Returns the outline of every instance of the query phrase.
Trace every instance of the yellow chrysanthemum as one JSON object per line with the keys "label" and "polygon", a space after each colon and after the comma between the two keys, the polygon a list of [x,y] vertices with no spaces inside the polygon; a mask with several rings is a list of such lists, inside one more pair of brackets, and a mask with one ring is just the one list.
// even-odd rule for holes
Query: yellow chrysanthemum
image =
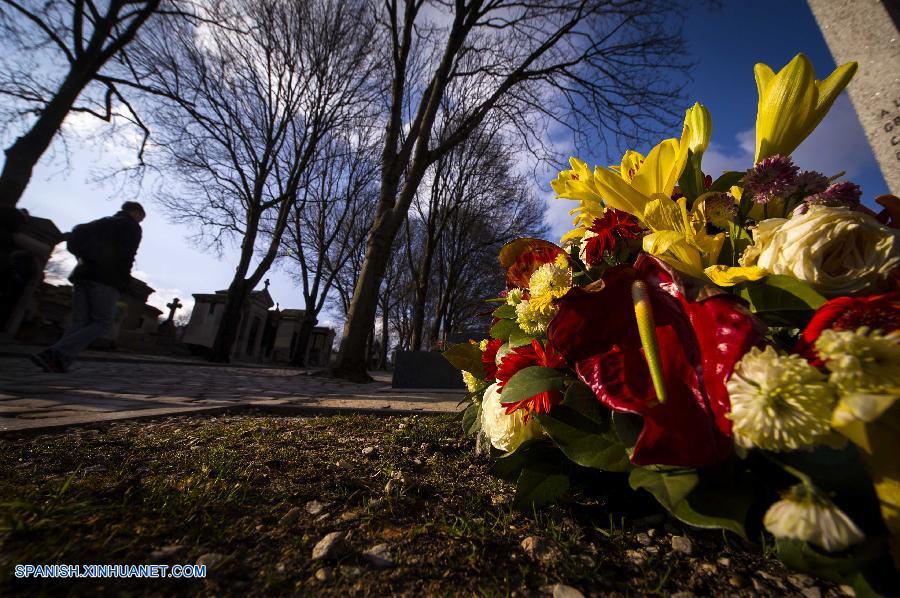
{"label": "yellow chrysanthemum", "polygon": [[476,376],[471,373],[467,371],[463,370],[462,375],[463,380],[468,392],[471,393],[478,391],[486,385],[486,382],[477,378]]}
{"label": "yellow chrysanthemum", "polygon": [[514,288],[509,290],[507,294],[506,301],[507,304],[513,306],[518,305],[522,300],[522,289],[518,288]]}
{"label": "yellow chrysanthemum", "polygon": [[731,413],[727,416],[733,421],[733,435],[736,445],[748,448],[757,447],[767,450],[779,451],[810,447],[822,436],[829,432],[831,413],[836,399],[834,389],[827,383],[825,375],[796,354],[780,356],[770,345],[763,352],[754,347],[738,362],[727,384],[731,405]]}
{"label": "yellow chrysanthemum", "polygon": [[546,332],[547,327],[555,314],[555,307],[541,302],[533,303],[532,300],[524,300],[516,306],[516,321],[520,329],[528,334],[535,335],[540,335]]}

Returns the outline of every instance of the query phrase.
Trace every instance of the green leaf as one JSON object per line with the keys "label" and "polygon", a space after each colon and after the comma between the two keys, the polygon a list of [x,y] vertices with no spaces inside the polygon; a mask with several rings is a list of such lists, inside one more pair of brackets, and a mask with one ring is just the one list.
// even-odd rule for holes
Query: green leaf
{"label": "green leaf", "polygon": [[511,348],[532,344],[530,343],[535,337],[518,328],[510,334],[509,340],[509,344]]}
{"label": "green leaf", "polygon": [[805,310],[816,310],[827,300],[807,284],[790,276],[780,275],[772,275],[762,280],[742,283],[735,286],[736,293],[748,302],[753,312],[773,312]]}
{"label": "green leaf", "polygon": [[752,238],[746,229],[733,222],[728,222],[726,228],[728,234],[717,263],[730,266],[738,266],[740,258],[746,248],[752,244]]}
{"label": "green leaf", "polygon": [[504,319],[502,319],[492,326],[490,332],[491,337],[501,339],[505,341],[509,340],[511,334],[515,331],[521,331],[515,321]]}
{"label": "green leaf", "polygon": [[472,403],[464,411],[462,415],[462,429],[465,436],[473,436],[481,429],[481,412],[482,408],[480,403]]}
{"label": "green leaf", "polygon": [[560,372],[554,369],[540,366],[530,366],[520,370],[507,382],[502,391],[501,397],[502,403],[511,403],[530,398],[545,391],[562,390],[565,385],[565,379]]}
{"label": "green leaf", "polygon": [[506,304],[500,306],[492,313],[493,317],[497,318],[506,319],[516,319],[516,311],[513,305]]}
{"label": "green leaf", "polygon": [[726,171],[714,181],[711,186],[710,191],[719,192],[728,192],[732,186],[737,185],[746,173],[743,171]]}
{"label": "green leaf", "polygon": [[556,500],[565,494],[569,487],[569,476],[560,472],[559,468],[551,461],[546,461],[539,459],[529,460],[522,470],[517,481],[516,491],[513,504],[516,508],[527,510],[547,504]]}
{"label": "green leaf", "polygon": [[[776,539],[776,548],[779,557],[788,567],[839,583],[852,586],[858,598],[880,596],[871,586],[867,578],[866,572],[877,573],[876,564],[880,553],[886,553],[887,548],[883,543],[867,542],[860,546],[853,548],[842,556],[827,555],[820,552],[805,542],[794,539]],[[882,568],[890,567],[889,563],[883,563]]]}
{"label": "green leaf", "polygon": [[751,486],[744,478],[736,480],[730,475],[723,476],[720,472],[709,472],[702,475],[695,470],[680,468],[639,468],[631,472],[629,482],[634,489],[642,488],[653,494],[662,505],[681,521],[695,527],[725,529],[746,538],[744,524],[755,495]]}
{"label": "green leaf", "polygon": [[567,457],[579,465],[609,471],[620,472],[627,471],[632,468],[624,446],[613,431],[611,412],[599,402],[590,389],[580,381],[570,385],[562,402],[548,414],[542,414],[537,416],[544,430]]}
{"label": "green leaf", "polygon": [[614,428],[617,436],[624,446],[628,448],[633,448],[636,444],[638,438],[643,428],[643,418],[639,415],[631,413],[621,412],[613,412],[612,417]]}
{"label": "green leaf", "polygon": [[687,161],[678,182],[681,193],[686,197],[689,206],[705,191],[704,176],[700,167],[700,161],[689,149]]}
{"label": "green leaf", "polygon": [[449,347],[442,355],[453,365],[459,369],[465,371],[472,373],[476,378],[484,379],[485,373],[481,359],[482,353],[478,345],[470,343],[460,343]]}

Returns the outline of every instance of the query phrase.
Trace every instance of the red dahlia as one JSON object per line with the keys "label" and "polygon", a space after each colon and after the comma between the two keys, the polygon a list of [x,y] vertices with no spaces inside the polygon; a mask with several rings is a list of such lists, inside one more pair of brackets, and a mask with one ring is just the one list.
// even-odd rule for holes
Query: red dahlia
{"label": "red dahlia", "polygon": [[602,218],[595,219],[589,231],[597,235],[588,239],[585,248],[585,256],[587,265],[591,266],[602,262],[604,252],[614,250],[617,238],[625,240],[637,238],[641,232],[641,228],[636,218],[625,212],[608,207]]}
{"label": "red dahlia", "polygon": [[[536,340],[532,340],[531,344],[516,348],[504,357],[497,371],[497,379],[501,389],[518,372],[526,367],[539,366],[557,369],[566,368],[566,363],[563,357],[549,345],[545,348]],[[518,409],[525,409],[529,412],[540,413],[548,413],[552,407],[559,403],[562,397],[559,391],[546,391],[519,401],[508,403],[503,402],[501,397],[501,403],[506,409],[506,413],[510,414]]]}
{"label": "red dahlia", "polygon": [[485,380],[489,381],[494,379],[497,373],[496,357],[499,349],[503,345],[503,340],[499,339],[490,339],[488,342],[486,347],[482,354],[481,360],[485,371]]}
{"label": "red dahlia", "polygon": [[900,329],[900,292],[896,292],[860,297],[839,297],[828,301],[819,308],[803,332],[795,348],[796,352],[809,360],[812,365],[819,366],[823,365],[815,349],[815,343],[823,331],[828,329],[841,330],[854,330],[863,326],[888,332]]}

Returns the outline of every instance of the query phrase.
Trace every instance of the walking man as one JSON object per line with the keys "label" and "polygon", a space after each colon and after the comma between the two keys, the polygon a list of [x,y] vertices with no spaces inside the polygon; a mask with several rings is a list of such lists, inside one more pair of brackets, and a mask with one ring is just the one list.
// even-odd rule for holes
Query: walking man
{"label": "walking man", "polygon": [[127,289],[134,259],[143,234],[139,223],[145,218],[145,211],[139,203],[126,201],[115,215],[76,226],[68,235],[67,250],[78,258],[78,263],[69,278],[73,283],[72,310],[72,324],[57,343],[41,352],[31,356],[32,361],[47,372],[65,373],[78,354],[84,350],[96,339],[105,333],[115,320],[119,294]]}

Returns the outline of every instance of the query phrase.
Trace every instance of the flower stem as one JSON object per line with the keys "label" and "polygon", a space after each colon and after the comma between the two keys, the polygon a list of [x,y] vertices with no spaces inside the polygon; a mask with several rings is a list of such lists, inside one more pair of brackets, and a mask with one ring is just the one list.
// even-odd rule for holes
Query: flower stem
{"label": "flower stem", "polygon": [[795,477],[799,480],[806,486],[814,490],[815,486],[810,476],[795,468],[780,461],[765,451],[760,451],[763,456],[768,460],[779,467],[784,471]]}

